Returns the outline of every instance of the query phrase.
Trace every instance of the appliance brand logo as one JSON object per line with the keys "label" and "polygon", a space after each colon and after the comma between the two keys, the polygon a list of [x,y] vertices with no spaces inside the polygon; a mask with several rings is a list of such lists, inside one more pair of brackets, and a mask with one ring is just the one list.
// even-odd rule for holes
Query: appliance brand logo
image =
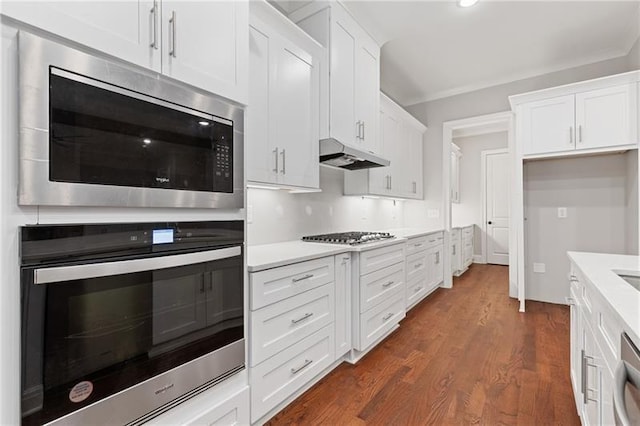
{"label": "appliance brand logo", "polygon": [[165,386],[161,388],[156,390],[155,393],[157,395],[161,394],[165,392],[174,387],[174,385],[172,382],[171,384],[165,385]]}
{"label": "appliance brand logo", "polygon": [[156,181],[160,183],[169,183],[170,181],[170,179],[166,177],[155,177]]}

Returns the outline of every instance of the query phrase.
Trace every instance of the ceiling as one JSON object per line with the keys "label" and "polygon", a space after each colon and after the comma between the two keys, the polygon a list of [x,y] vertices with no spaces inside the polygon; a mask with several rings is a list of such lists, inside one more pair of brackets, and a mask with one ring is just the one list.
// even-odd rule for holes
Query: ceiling
{"label": "ceiling", "polygon": [[455,0],[441,1],[372,1],[352,0],[344,2],[355,17],[381,45],[381,89],[392,98],[404,106],[410,105],[604,60],[626,55],[640,35],[640,1],[495,1],[481,0],[476,6],[466,9],[457,7]]}

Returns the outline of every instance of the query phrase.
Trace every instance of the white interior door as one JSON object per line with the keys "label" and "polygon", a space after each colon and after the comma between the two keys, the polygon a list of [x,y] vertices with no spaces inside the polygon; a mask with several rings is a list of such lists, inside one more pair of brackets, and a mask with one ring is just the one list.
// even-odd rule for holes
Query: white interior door
{"label": "white interior door", "polygon": [[485,192],[486,220],[486,244],[487,264],[509,265],[509,155],[507,150],[492,150],[481,153],[484,163],[486,188]]}

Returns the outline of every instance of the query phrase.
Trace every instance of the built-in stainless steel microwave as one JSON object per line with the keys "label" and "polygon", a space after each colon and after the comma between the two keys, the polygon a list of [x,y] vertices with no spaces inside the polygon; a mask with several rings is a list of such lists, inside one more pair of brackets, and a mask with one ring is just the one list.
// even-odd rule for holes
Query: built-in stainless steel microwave
{"label": "built-in stainless steel microwave", "polygon": [[160,74],[89,54],[21,31],[19,35],[20,99],[20,166],[19,205],[163,207],[222,208],[231,209],[243,207],[243,112],[242,108],[213,95],[170,79]]}

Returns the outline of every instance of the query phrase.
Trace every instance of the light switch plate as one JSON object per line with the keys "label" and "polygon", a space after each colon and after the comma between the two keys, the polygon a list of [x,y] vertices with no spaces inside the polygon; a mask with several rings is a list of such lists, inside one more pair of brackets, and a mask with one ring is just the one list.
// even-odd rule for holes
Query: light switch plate
{"label": "light switch plate", "polygon": [[428,218],[439,218],[439,209],[429,209],[428,208],[427,213]]}
{"label": "light switch plate", "polygon": [[533,263],[533,272],[536,273],[545,273],[546,271],[546,265],[543,263]]}
{"label": "light switch plate", "polygon": [[565,207],[558,207],[557,212],[558,219],[559,218],[567,218],[567,208]]}

